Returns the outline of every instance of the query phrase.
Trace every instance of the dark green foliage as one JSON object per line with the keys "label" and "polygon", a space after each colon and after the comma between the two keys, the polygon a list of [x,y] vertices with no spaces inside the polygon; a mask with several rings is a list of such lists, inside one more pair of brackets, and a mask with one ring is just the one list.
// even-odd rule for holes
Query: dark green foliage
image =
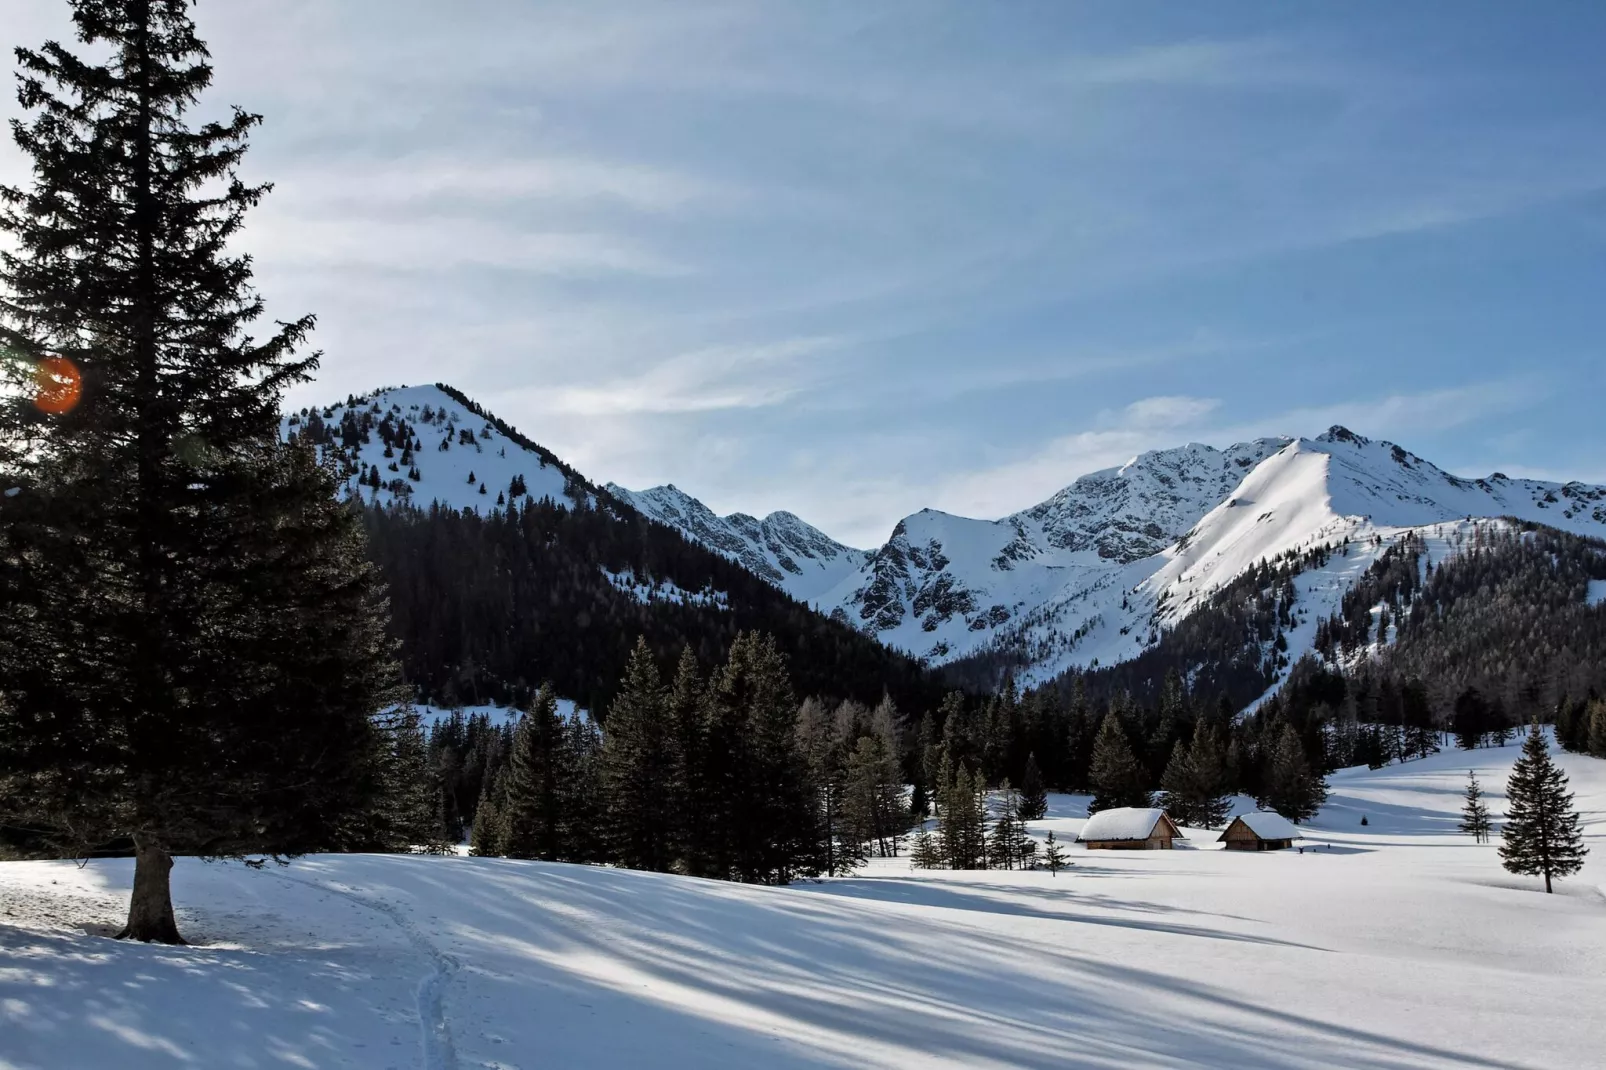
{"label": "dark green foliage", "polygon": [[1263,787],[1256,800],[1262,808],[1274,810],[1295,823],[1314,817],[1325,801],[1327,792],[1324,780],[1312,771],[1299,737],[1293,726],[1284,724],[1276,736]]}
{"label": "dark green foliage", "polygon": [[1587,849],[1583,846],[1580,822],[1566,776],[1553,762],[1543,733],[1537,724],[1531,726],[1507,784],[1508,815],[1502,831],[1503,844],[1498,848],[1504,867],[1512,873],[1544,876],[1546,893],[1552,892],[1552,878],[1571,875],[1581,870]]}
{"label": "dark green foliage", "polygon": [[891,857],[898,853],[899,839],[909,826],[909,814],[903,798],[903,780],[896,757],[883,735],[874,732],[859,736],[847,759],[843,775],[842,820],[851,840],[870,845],[879,857]]}
{"label": "dark green foliage", "polygon": [[[0,406],[0,464],[19,493],[0,508],[0,590],[6,605],[0,641],[0,799],[13,820],[72,852],[132,843],[137,869],[127,935],[178,942],[167,886],[172,854],[290,853],[365,843],[388,824],[378,805],[394,743],[369,718],[393,699],[394,666],[378,575],[367,561],[359,518],[333,499],[334,481],[307,451],[278,443],[280,393],[312,372],[317,357],[294,355],[313,325],[304,317],[256,338],[247,333],[262,313],[247,259],[228,250],[266,187],[245,185],[236,175],[257,116],[237,111],[221,122],[192,126],[187,114],[213,77],[184,2],[76,0],[75,29],[99,60],[91,63],[56,44],[18,52],[23,107],[34,114],[12,130],[33,168],[33,186],[0,191],[10,248],[0,256],[0,344],[29,359],[5,361],[6,399]],[[32,359],[65,356],[83,372],[83,400],[69,412],[45,417],[28,403]]]}
{"label": "dark green foliage", "polygon": [[1066,867],[1068,862],[1063,845],[1058,842],[1053,831],[1050,831],[1047,836],[1043,856],[1043,865],[1050,870],[1052,876],[1057,876],[1058,871]]}
{"label": "dark green foliage", "polygon": [[937,839],[929,832],[922,830],[915,837],[910,854],[911,867],[917,869],[940,869],[945,865],[942,849]]}
{"label": "dark green foliage", "polygon": [[[390,589],[392,614],[406,676],[422,699],[446,706],[495,702],[522,704],[541,679],[549,679],[559,693],[592,710],[607,711],[635,643],[641,637],[662,664],[688,646],[703,665],[719,662],[740,632],[754,630],[774,635],[803,693],[847,696],[874,703],[888,689],[901,705],[928,709],[938,698],[933,682],[917,663],[794,600],[734,563],[600,494],[598,508],[582,502],[519,499],[487,516],[432,506],[426,511],[405,507],[365,510],[372,553]],[[604,570],[669,580],[686,590],[726,593],[729,608],[661,600],[646,603],[610,583]]]}
{"label": "dark green foliage", "polygon": [[669,730],[668,697],[660,679],[657,665],[645,641],[639,641],[626,670],[624,683],[610,708],[601,764],[602,787],[607,803],[607,836],[613,860],[628,868],[667,871],[676,858],[678,846],[672,816],[680,791],[676,778],[680,763],[674,748],[675,734]]}
{"label": "dark green foliage", "polygon": [[1026,831],[1022,820],[1018,815],[1021,804],[1020,795],[1005,782],[1000,794],[998,813],[987,841],[987,858],[989,867],[997,869],[1029,869],[1036,854],[1036,843]]}
{"label": "dark green foliage", "polygon": [[564,774],[564,724],[558,713],[556,698],[549,685],[543,685],[519,720],[513,738],[497,804],[501,825],[496,853],[515,858],[554,860],[566,857],[561,809],[560,781]]}
{"label": "dark green foliage", "polygon": [[1138,807],[1147,806],[1150,800],[1148,774],[1138,762],[1132,750],[1118,714],[1112,711],[1104,716],[1094,748],[1090,776],[1094,796],[1089,805],[1089,813],[1112,808],[1130,806]]}
{"label": "dark green foliage", "polygon": [[938,846],[945,865],[952,869],[987,869],[986,848],[986,821],[983,789],[979,786],[977,780],[964,765],[960,765],[952,780],[941,794],[937,831]]}
{"label": "dark green foliage", "polygon": [[1018,815],[1022,821],[1040,820],[1047,814],[1048,792],[1036,760],[1035,751],[1028,754],[1023,776]]}
{"label": "dark green foliage", "polygon": [[1462,831],[1474,836],[1475,841],[1479,843],[1487,842],[1492,828],[1487,807],[1483,802],[1481,788],[1474,772],[1469,771],[1461,822],[1458,827]]}

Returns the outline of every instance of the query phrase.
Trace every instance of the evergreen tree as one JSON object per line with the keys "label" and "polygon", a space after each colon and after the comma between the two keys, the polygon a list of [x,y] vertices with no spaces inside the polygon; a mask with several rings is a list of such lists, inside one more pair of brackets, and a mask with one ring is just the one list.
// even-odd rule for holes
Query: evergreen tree
{"label": "evergreen tree", "polygon": [[1023,775],[1018,816],[1023,821],[1040,820],[1047,814],[1048,792],[1036,759],[1035,752],[1029,752],[1027,758]]}
{"label": "evergreen tree", "polygon": [[1044,864],[1050,871],[1052,876],[1056,876],[1059,870],[1066,867],[1068,862],[1063,846],[1058,842],[1053,831],[1049,831],[1047,838],[1044,853]]}
{"label": "evergreen tree", "polygon": [[1201,719],[1196,725],[1188,757],[1191,774],[1191,801],[1192,816],[1198,827],[1214,829],[1225,825],[1231,809],[1232,779],[1217,729]]}
{"label": "evergreen tree", "polygon": [[1470,771],[1464,796],[1465,800],[1459,830],[1474,836],[1475,842],[1482,843],[1487,842],[1492,828],[1487,808],[1483,802],[1481,788],[1474,772]]}
{"label": "evergreen tree", "polygon": [[909,823],[897,761],[879,734],[860,736],[854,750],[848,757],[844,772],[843,821],[857,843],[870,843],[881,858],[896,855],[898,839]]}
{"label": "evergreen tree", "polygon": [[1587,849],[1583,845],[1579,819],[1568,784],[1568,778],[1552,761],[1545,737],[1536,722],[1531,727],[1507,784],[1508,816],[1502,831],[1504,843],[1498,848],[1504,867],[1512,873],[1544,876],[1546,893],[1552,892],[1552,877],[1575,874],[1582,866]]}
{"label": "evergreen tree", "polygon": [[1468,688],[1459,695],[1455,701],[1452,728],[1459,748],[1470,750],[1478,748],[1490,726],[1490,713],[1487,701],[1476,688]]}
{"label": "evergreen tree", "polygon": [[603,740],[595,723],[576,710],[562,724],[559,775],[559,860],[581,863],[598,863],[611,858],[606,832],[608,807],[601,774]]}
{"label": "evergreen tree", "polygon": [[661,681],[656,663],[644,638],[639,638],[628,664],[620,691],[609,708],[601,759],[602,790],[607,802],[607,838],[613,859],[622,867],[668,872],[676,856],[673,815],[679,793],[675,784],[676,766],[666,692]]}
{"label": "evergreen tree", "polygon": [[1606,700],[1597,699],[1590,703],[1587,709],[1588,725],[1585,750],[1592,756],[1606,758]]}
{"label": "evergreen tree", "polygon": [[488,777],[484,782],[482,793],[475,809],[470,838],[470,853],[476,856],[499,856],[502,852],[502,846],[505,836],[505,823],[502,817],[500,802],[505,793],[505,784],[500,776],[494,780]]}
{"label": "evergreen tree", "polygon": [[933,869],[942,868],[944,862],[942,850],[937,840],[930,832],[923,830],[916,835],[910,855],[911,867],[917,869]]}
{"label": "evergreen tree", "polygon": [[966,766],[960,765],[942,798],[937,829],[937,839],[944,862],[951,869],[986,869],[985,810],[981,790]]}
{"label": "evergreen tree", "polygon": [[379,718],[383,733],[388,738],[389,752],[382,766],[383,787],[378,813],[377,845],[393,850],[406,851],[417,849],[430,853],[445,853],[447,845],[442,818],[441,784],[429,762],[428,747],[417,713],[409,706]]}
{"label": "evergreen tree", "polygon": [[710,855],[710,828],[704,816],[711,807],[703,699],[703,686],[697,660],[689,645],[684,645],[667,698],[668,730],[672,738],[675,764],[671,779],[672,788],[671,811],[675,816],[672,833],[679,855],[678,869],[693,875],[707,875]]}
{"label": "evergreen tree", "polygon": [[1177,824],[1193,827],[1199,823],[1194,809],[1194,801],[1198,794],[1195,772],[1187,746],[1179,740],[1174,746],[1161,780],[1161,789],[1156,802]]}
{"label": "evergreen tree", "polygon": [[1326,800],[1327,792],[1325,781],[1312,772],[1297,733],[1291,725],[1283,724],[1270,757],[1263,790],[1257,800],[1262,807],[1273,810],[1296,823],[1314,817]]}
{"label": "evergreen tree", "polygon": [[711,827],[713,875],[754,883],[781,884],[816,871],[818,835],[815,810],[808,798],[806,770],[795,739],[795,702],[785,664],[772,636],[749,632],[736,636],[725,667],[710,682],[705,694],[705,749],[713,768],[707,782],[713,807],[707,816]]}
{"label": "evergreen tree", "polygon": [[18,494],[5,503],[0,646],[0,807],[74,852],[132,841],[136,867],[125,938],[179,943],[168,878],[175,852],[213,857],[328,849],[363,837],[381,787],[387,742],[370,717],[397,697],[382,600],[355,515],[334,501],[335,479],[306,452],[279,444],[279,399],[284,388],[309,377],[317,358],[293,356],[313,325],[310,317],[283,324],[263,339],[245,333],[264,307],[251,288],[250,260],[229,251],[247,212],[267,190],[236,178],[256,116],[238,110],[226,121],[193,126],[187,114],[213,77],[185,4],[174,0],[73,0],[72,19],[91,60],[55,43],[18,52],[21,105],[34,116],[12,126],[17,144],[34,168],[31,188],[0,188],[0,222],[11,247],[0,255],[0,345],[26,359],[4,362],[0,460]]}
{"label": "evergreen tree", "polygon": [[987,846],[988,861],[991,868],[1012,870],[1017,868],[1019,842],[1021,835],[1021,828],[1018,816],[1019,795],[1005,780],[1000,789],[1000,805],[997,816],[993,820]]}
{"label": "evergreen tree", "polygon": [[1113,710],[1104,717],[1094,746],[1089,777],[1095,795],[1089,805],[1089,812],[1094,813],[1100,810],[1126,806],[1143,807],[1149,804],[1148,777],[1133,752],[1118,714]]}
{"label": "evergreen tree", "polygon": [[543,685],[519,720],[513,736],[501,797],[496,801],[503,828],[497,853],[514,858],[557,860],[562,856],[560,797],[560,766],[562,762],[563,726],[557,710],[557,700],[549,685]]}
{"label": "evergreen tree", "polygon": [[796,734],[808,781],[808,788],[815,801],[819,841],[816,860],[825,873],[834,876],[847,875],[866,861],[864,843],[872,834],[854,826],[844,815],[844,797],[847,790],[847,774],[842,755],[842,743],[835,720],[822,701],[810,697],[799,707]]}

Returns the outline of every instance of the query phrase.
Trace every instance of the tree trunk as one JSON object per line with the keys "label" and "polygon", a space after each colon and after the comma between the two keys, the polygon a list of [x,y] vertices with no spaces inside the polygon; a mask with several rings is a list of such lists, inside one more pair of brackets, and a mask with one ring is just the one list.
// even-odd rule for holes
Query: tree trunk
{"label": "tree trunk", "polygon": [[135,872],[127,925],[115,938],[178,945],[187,943],[178,932],[171,899],[170,878],[173,862],[171,855],[164,849],[155,845],[142,835],[136,835]]}

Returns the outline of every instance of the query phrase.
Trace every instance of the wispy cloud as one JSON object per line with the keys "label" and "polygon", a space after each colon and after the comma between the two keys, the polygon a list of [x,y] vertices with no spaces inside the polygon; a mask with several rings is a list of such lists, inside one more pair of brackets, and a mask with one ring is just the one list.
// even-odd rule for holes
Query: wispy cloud
{"label": "wispy cloud", "polygon": [[542,411],[584,415],[691,414],[723,410],[762,408],[777,405],[796,396],[808,379],[801,359],[840,345],[840,339],[810,336],[750,347],[718,347],[677,355],[634,374],[592,383],[529,391],[528,404]]}

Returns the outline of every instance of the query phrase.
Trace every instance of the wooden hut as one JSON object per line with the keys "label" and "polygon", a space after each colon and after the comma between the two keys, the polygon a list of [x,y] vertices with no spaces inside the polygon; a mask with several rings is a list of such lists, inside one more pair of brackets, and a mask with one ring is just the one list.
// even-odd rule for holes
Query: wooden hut
{"label": "wooden hut", "polygon": [[1164,811],[1158,808],[1121,807],[1100,811],[1092,816],[1077,837],[1089,849],[1122,849],[1133,850],[1172,849],[1174,839],[1183,835]]}
{"label": "wooden hut", "polygon": [[1227,850],[1261,851],[1286,849],[1291,847],[1300,834],[1293,824],[1275,812],[1260,811],[1238,816],[1232,821],[1219,838]]}

